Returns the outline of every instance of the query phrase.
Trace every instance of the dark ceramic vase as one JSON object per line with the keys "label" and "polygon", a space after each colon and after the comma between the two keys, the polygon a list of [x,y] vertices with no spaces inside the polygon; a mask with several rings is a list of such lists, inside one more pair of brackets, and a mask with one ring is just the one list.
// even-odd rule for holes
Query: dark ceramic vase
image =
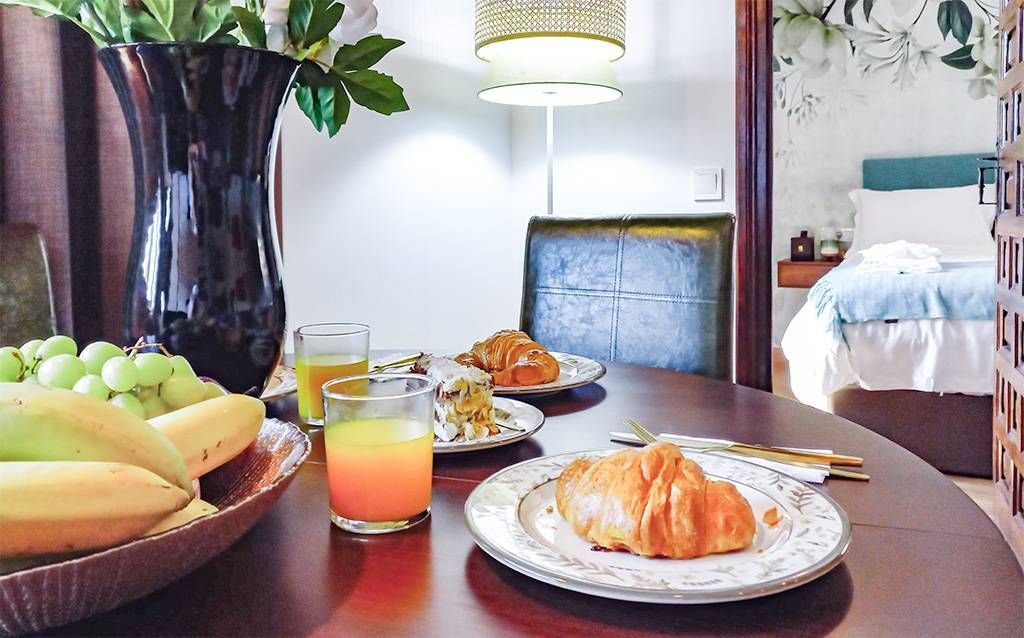
{"label": "dark ceramic vase", "polygon": [[128,344],[142,338],[188,358],[198,374],[215,378],[233,392],[259,393],[279,361],[285,328],[285,303],[276,228],[269,191],[280,115],[297,69],[296,61],[276,53],[238,46],[185,43],[144,43],[112,46],[99,51],[99,58],[115,89],[127,121],[135,171],[135,217],[123,310],[123,337]]}

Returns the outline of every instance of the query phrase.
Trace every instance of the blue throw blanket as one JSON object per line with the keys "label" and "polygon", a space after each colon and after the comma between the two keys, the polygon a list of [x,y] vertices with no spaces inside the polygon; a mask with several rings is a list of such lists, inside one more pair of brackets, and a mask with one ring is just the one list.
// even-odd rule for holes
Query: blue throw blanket
{"label": "blue throw blanket", "polygon": [[943,272],[923,274],[905,274],[858,272],[855,261],[849,260],[836,267],[814,285],[808,296],[815,306],[819,320],[827,323],[836,341],[843,342],[842,324],[891,319],[930,319],[993,320],[995,316],[995,267],[993,262],[950,262],[942,264]]}

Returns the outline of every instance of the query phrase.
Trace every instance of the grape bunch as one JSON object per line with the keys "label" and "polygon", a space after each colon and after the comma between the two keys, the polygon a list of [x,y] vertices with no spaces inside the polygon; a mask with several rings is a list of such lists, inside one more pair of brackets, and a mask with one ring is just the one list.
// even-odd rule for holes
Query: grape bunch
{"label": "grape bunch", "polygon": [[17,348],[11,346],[0,348],[0,382],[36,383],[47,388],[69,389],[115,405],[146,420],[227,393],[222,387],[215,383],[199,379],[188,362],[183,356],[137,351],[153,345],[140,343],[125,349],[106,341],[98,341],[85,346],[79,353],[77,343],[69,336],[57,335],[44,340],[34,339]]}

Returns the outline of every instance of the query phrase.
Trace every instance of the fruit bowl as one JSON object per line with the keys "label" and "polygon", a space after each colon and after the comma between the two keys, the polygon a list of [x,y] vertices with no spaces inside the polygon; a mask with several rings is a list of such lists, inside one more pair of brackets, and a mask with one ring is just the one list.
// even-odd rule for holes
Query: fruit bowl
{"label": "fruit bowl", "polygon": [[15,635],[45,631],[110,610],[155,591],[186,575],[225,550],[249,530],[280,497],[309,453],[311,446],[308,438],[295,424],[267,418],[263,423],[256,441],[240,455],[201,478],[202,498],[218,507],[220,511],[163,533],[76,558],[11,573],[0,577],[0,635]]}

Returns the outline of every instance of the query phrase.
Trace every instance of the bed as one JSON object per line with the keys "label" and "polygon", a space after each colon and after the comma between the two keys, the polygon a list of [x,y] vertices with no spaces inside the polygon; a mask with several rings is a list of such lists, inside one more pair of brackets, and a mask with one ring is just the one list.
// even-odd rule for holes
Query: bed
{"label": "bed", "polygon": [[[857,207],[857,230],[850,257],[820,281],[787,329],[781,345],[789,362],[791,387],[799,400],[864,425],[906,447],[945,472],[978,476],[991,476],[991,419],[994,370],[994,324],[995,246],[989,231],[995,206],[979,206],[978,153],[952,156],[864,160],[863,189],[850,194]],[[857,269],[861,248],[898,238],[942,246],[942,273],[918,275],[864,273]]]}

